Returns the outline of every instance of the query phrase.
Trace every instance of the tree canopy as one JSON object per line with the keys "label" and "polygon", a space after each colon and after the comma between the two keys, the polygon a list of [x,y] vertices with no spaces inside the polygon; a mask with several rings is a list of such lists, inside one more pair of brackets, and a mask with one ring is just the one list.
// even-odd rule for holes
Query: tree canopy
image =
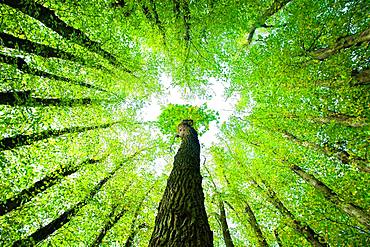
{"label": "tree canopy", "polygon": [[[153,230],[158,207],[172,165],[175,145],[169,135],[175,135],[176,127],[183,119],[193,119],[197,130],[201,133],[201,169],[206,208],[215,246],[366,246],[370,238],[370,138],[369,120],[370,116],[370,17],[366,10],[370,9],[368,0],[258,0],[254,1],[124,0],[0,0],[0,178],[0,246],[147,246]],[[143,114],[155,114],[155,106],[161,110],[155,121],[148,121]],[[169,98],[169,90],[177,91],[184,104]],[[218,105],[208,103],[220,92],[223,96]],[[227,100],[232,97],[239,99],[230,112]]]}

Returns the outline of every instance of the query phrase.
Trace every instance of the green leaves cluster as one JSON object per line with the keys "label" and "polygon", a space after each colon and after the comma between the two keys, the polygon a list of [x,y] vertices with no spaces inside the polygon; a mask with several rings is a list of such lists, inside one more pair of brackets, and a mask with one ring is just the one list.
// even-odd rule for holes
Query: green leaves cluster
{"label": "green leaves cluster", "polygon": [[172,135],[176,133],[178,124],[180,124],[182,120],[190,119],[194,121],[194,125],[193,127],[197,130],[199,135],[204,134],[209,128],[210,122],[218,120],[218,112],[208,108],[206,104],[199,106],[193,106],[188,104],[184,105],[176,104],[170,104],[163,108],[162,112],[159,117],[158,122],[159,127],[163,134],[168,135]]}

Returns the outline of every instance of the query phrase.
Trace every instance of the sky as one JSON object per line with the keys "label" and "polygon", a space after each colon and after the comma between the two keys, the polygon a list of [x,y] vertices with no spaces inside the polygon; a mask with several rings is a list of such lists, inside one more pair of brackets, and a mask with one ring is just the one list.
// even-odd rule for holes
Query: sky
{"label": "sky", "polygon": [[229,82],[218,80],[215,78],[209,78],[208,91],[213,95],[209,100],[201,99],[197,97],[191,100],[185,99],[182,95],[182,89],[180,87],[172,85],[172,77],[164,73],[160,76],[160,82],[163,86],[164,92],[162,97],[154,96],[151,99],[143,109],[141,115],[144,121],[156,121],[161,112],[161,106],[165,106],[168,104],[187,104],[199,106],[206,103],[209,108],[218,112],[220,117],[218,125],[215,121],[210,123],[210,128],[206,133],[199,137],[200,143],[207,147],[211,147],[212,143],[217,142],[217,134],[222,123],[224,123],[234,113],[236,105],[239,99],[239,95],[235,94],[230,97],[226,98],[224,94],[225,89],[229,86]]}

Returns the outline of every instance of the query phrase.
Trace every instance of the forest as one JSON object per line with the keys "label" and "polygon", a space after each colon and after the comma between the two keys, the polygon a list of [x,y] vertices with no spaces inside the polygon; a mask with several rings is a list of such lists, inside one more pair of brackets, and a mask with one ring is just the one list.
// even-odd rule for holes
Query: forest
{"label": "forest", "polygon": [[[200,176],[184,176],[182,183],[199,183],[198,193],[203,223],[191,220],[193,225],[206,224],[211,246],[281,246],[370,246],[370,20],[368,0],[89,0],[0,0],[0,246],[207,246],[198,244],[160,244],[153,242],[155,232],[164,232],[157,220],[166,210],[163,205],[175,182],[171,177],[184,142],[183,127],[198,131],[201,152],[196,160]],[[167,224],[186,224],[175,220],[187,216],[187,212]]]}

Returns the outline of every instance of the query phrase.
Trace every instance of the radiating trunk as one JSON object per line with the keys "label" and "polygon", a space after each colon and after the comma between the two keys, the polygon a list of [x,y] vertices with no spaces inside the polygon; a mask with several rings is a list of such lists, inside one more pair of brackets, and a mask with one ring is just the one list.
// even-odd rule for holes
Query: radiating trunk
{"label": "radiating trunk", "polygon": [[21,39],[12,35],[4,33],[0,33],[0,39],[5,47],[15,49],[47,58],[58,58],[75,62],[80,63],[84,65],[93,65],[91,64],[87,64],[83,58],[75,56],[74,54],[68,53],[51,47],[43,44],[36,43],[32,41]]}
{"label": "radiating trunk", "polygon": [[209,226],[204,204],[204,196],[202,188],[202,178],[200,172],[200,147],[196,131],[190,126],[185,124],[182,126],[188,130],[188,134],[182,137],[182,143],[175,157],[172,171],[168,179],[166,188],[159,207],[155,222],[155,226],[149,244],[150,247],[157,247],[161,246],[172,247],[206,247],[213,246],[213,237]]}
{"label": "radiating trunk", "polygon": [[261,247],[268,247],[268,245],[265,238],[264,237],[255,217],[254,213],[247,202],[245,201],[244,200],[245,206],[245,211],[248,215],[249,219],[248,220],[253,230],[254,231],[258,241],[258,245]]}
{"label": "radiating trunk", "polygon": [[280,130],[286,138],[302,146],[308,147],[318,151],[324,153],[329,156],[334,157],[335,157],[343,163],[346,164],[350,164],[356,166],[359,170],[363,172],[370,173],[370,167],[366,164],[368,161],[349,153],[344,150],[340,150],[333,147],[327,146],[324,148],[317,144],[304,140],[302,140],[285,130]]}
{"label": "radiating trunk", "polygon": [[283,247],[284,246],[281,239],[279,234],[278,229],[274,229],[274,235],[279,247]]}
{"label": "radiating trunk", "polygon": [[[311,228],[308,224],[304,224],[300,221],[296,219],[296,218],[285,206],[277,196],[276,194],[269,185],[265,182],[263,183],[267,189],[267,193],[269,202],[277,208],[283,217],[284,217],[291,220],[292,225],[296,232],[297,232],[305,237],[307,241],[311,243],[313,246],[318,247],[326,247],[329,245],[328,244],[324,242],[323,238]],[[261,186],[256,183],[256,181],[252,180],[252,184],[260,191],[263,192],[264,190]]]}
{"label": "radiating trunk", "polygon": [[92,159],[88,159],[76,165],[72,164],[66,165],[67,166],[62,166],[56,170],[52,172],[26,189],[24,189],[16,195],[8,199],[3,202],[0,202],[0,216],[10,212],[15,209],[21,206],[29,201],[34,197],[52,186],[56,184],[64,178],[76,172],[83,166],[87,164],[94,164],[100,162],[101,160]]}
{"label": "radiating trunk", "polygon": [[324,60],[342,50],[356,45],[360,45],[362,43],[369,42],[370,40],[370,29],[366,29],[366,30],[360,33],[358,33],[354,35],[343,37],[337,40],[337,42],[331,47],[319,49],[311,53],[312,57],[319,60]]}
{"label": "radiating trunk", "polygon": [[126,208],[122,208],[121,210],[117,210],[118,206],[119,205],[114,205],[108,217],[108,220],[100,231],[98,235],[94,241],[91,245],[93,247],[97,247],[101,244],[103,239],[108,231],[117,223],[128,210]]}
{"label": "radiating trunk", "polygon": [[304,171],[303,169],[296,165],[294,165],[289,168],[317,190],[321,192],[326,199],[330,201],[346,213],[354,218],[369,229],[370,229],[370,215],[367,214],[364,209],[358,206],[339,197],[335,192],[322,182],[316,178],[312,175]]}
{"label": "radiating trunk", "polygon": [[9,150],[16,148],[21,146],[30,145],[37,141],[48,139],[52,137],[57,137],[65,134],[72,133],[80,133],[85,132],[90,130],[99,129],[109,128],[115,124],[122,122],[123,121],[115,121],[117,122],[108,123],[99,125],[83,127],[73,127],[57,130],[58,129],[53,129],[27,135],[21,134],[16,135],[11,137],[7,137],[0,140],[0,151]]}
{"label": "radiating trunk", "polygon": [[91,84],[79,81],[74,80],[64,77],[55,75],[48,72],[42,71],[36,68],[34,68],[28,65],[24,59],[19,57],[13,57],[8,55],[2,54],[0,54],[0,62],[9,64],[10,65],[16,65],[17,69],[18,69],[23,72],[26,73],[33,75],[47,78],[53,80],[61,81],[93,89],[104,92],[108,92],[104,89]]}
{"label": "radiating trunk", "polygon": [[220,214],[219,218],[221,225],[223,236],[223,237],[225,244],[226,247],[234,247],[234,245],[230,234],[229,227],[227,221],[225,209],[223,200],[219,200],[219,206]]}
{"label": "radiating trunk", "polygon": [[[83,206],[87,205],[90,201],[100,190],[117,172],[120,169],[124,166],[126,162],[132,159],[145,149],[142,149],[129,156],[118,165],[93,187],[89,194],[81,201],[71,208],[67,210],[62,214],[48,224],[40,228],[33,233],[28,236],[13,243],[13,247],[24,246],[33,246],[38,243],[44,240],[71,220],[78,212]],[[131,185],[130,181],[124,191],[127,191]]]}
{"label": "radiating trunk", "polygon": [[[57,16],[54,11],[32,0],[1,0],[0,2],[19,10],[25,14],[30,16],[40,21],[46,26],[50,28],[66,39],[76,43],[86,48],[91,51],[100,55],[109,61],[114,65],[119,65],[119,63],[115,57],[106,51],[101,48],[101,44],[97,42],[92,40],[84,33],[80,30],[70,26]],[[130,70],[126,69],[127,72],[131,72]]]}
{"label": "radiating trunk", "polygon": [[361,71],[352,71],[352,77],[358,82],[352,84],[356,86],[361,85],[366,85],[370,83],[370,69],[368,68]]}
{"label": "radiating trunk", "polygon": [[88,105],[93,103],[92,99],[88,98],[67,99],[59,98],[47,98],[35,97],[31,96],[31,91],[16,91],[14,92],[0,92],[0,105],[21,106],[69,106]]}
{"label": "radiating trunk", "polygon": [[144,201],[149,194],[150,192],[150,190],[149,190],[146,195],[140,202],[136,208],[135,212],[132,218],[129,234],[124,246],[127,247],[134,247],[133,243],[136,235],[139,230],[146,227],[146,224],[142,224],[138,226],[137,223],[139,216],[140,211],[143,205]]}

